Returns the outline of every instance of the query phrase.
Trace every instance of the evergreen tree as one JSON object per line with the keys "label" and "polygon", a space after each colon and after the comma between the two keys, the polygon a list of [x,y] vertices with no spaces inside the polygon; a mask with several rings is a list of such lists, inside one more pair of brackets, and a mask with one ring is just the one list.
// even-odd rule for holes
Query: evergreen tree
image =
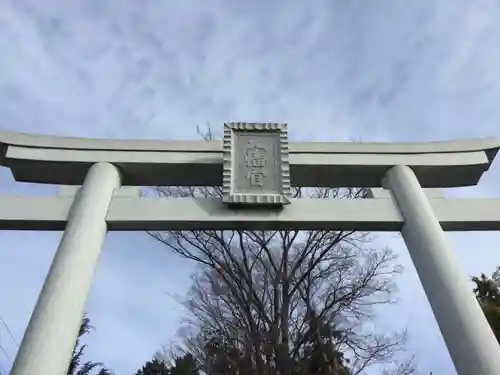
{"label": "evergreen tree", "polygon": [[325,322],[312,310],[309,314],[309,332],[305,347],[304,356],[299,364],[297,372],[301,374],[332,375],[350,375],[351,373],[348,367],[349,361],[344,358],[344,354],[338,350],[338,342],[342,337],[342,332],[336,330],[329,324]]}
{"label": "evergreen tree", "polygon": [[141,368],[143,369],[138,370],[135,375],[170,375],[170,374],[169,370],[164,362],[157,359],[153,359],[153,360],[146,362],[146,364]]}
{"label": "evergreen tree", "polygon": [[[302,348],[298,357],[292,358],[287,350],[281,351],[269,350],[265,348],[261,354],[265,358],[268,365],[267,373],[274,374],[308,375],[312,374],[321,375],[351,375],[349,368],[349,362],[339,349],[339,343],[342,339],[342,332],[334,329],[331,324],[327,323],[312,310],[308,315],[308,328],[307,333],[303,340]],[[197,352],[201,353],[203,365],[202,372],[208,375],[255,375],[255,360],[248,352],[238,349],[239,345],[237,339],[233,340],[221,332],[201,333],[201,346]],[[276,362],[276,356],[280,351],[285,357]],[[277,368],[278,363],[287,363],[287,368]],[[188,375],[193,374],[186,371],[178,374],[171,373],[171,375]]]}
{"label": "evergreen tree", "polygon": [[85,315],[82,321],[75,346],[73,350],[73,354],[68,368],[67,375],[88,375],[92,374],[93,370],[99,369],[98,375],[113,375],[111,371],[104,367],[102,363],[98,362],[88,361],[82,364],[81,363],[82,358],[87,345],[81,344],[81,340],[84,336],[88,334],[93,327],[90,324],[90,319]]}
{"label": "evergreen tree", "polygon": [[495,280],[487,277],[483,274],[479,277],[473,277],[472,280],[476,286],[473,291],[496,337],[498,342],[500,343],[500,290],[499,286]]}
{"label": "evergreen tree", "polygon": [[219,332],[212,332],[209,334],[204,333],[204,341],[202,349],[204,360],[203,372],[209,375],[249,375],[253,373],[252,360],[249,355],[242,350],[238,349],[238,344],[234,341],[227,338]]}
{"label": "evergreen tree", "polygon": [[141,369],[137,371],[135,375],[199,375],[196,362],[192,355],[188,353],[184,355],[176,357],[173,362],[170,366],[163,361],[155,358],[147,362]]}
{"label": "evergreen tree", "polygon": [[170,375],[198,375],[199,373],[197,364],[194,356],[189,353],[185,354],[185,355],[175,358],[173,366],[170,367]]}

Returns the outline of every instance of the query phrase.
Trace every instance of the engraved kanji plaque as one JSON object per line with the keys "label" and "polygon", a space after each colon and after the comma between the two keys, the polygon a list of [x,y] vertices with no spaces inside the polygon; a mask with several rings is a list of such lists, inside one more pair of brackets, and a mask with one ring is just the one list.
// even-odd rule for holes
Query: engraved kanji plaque
{"label": "engraved kanji plaque", "polygon": [[290,203],[289,199],[291,194],[288,149],[287,129],[285,124],[267,123],[225,123],[223,145],[224,150],[223,183],[223,201],[230,204],[253,205],[282,205]]}

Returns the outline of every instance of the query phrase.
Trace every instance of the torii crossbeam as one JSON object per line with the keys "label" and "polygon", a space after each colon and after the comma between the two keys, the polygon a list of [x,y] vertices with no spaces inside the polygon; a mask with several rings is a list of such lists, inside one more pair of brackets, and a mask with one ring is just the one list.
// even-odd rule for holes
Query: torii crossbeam
{"label": "torii crossbeam", "polygon": [[[225,125],[224,141],[98,140],[0,132],[0,164],[9,168],[17,181],[64,185],[58,197],[0,197],[0,229],[21,230],[64,230],[64,234],[28,326],[12,369],[11,375],[64,375],[67,369],[100,252],[108,230],[125,231],[161,230],[232,229],[265,230],[269,229],[322,230],[401,231],[459,375],[500,375],[500,348],[454,257],[443,231],[500,230],[500,199],[446,199],[425,189],[476,185],[491,164],[500,147],[500,141],[493,138],[463,141],[416,143],[349,143],[313,142],[287,143],[285,125],[235,123]],[[135,186],[224,186],[224,199],[163,198],[141,197]],[[370,199],[336,200],[290,199],[289,188],[302,187],[370,187]]]}

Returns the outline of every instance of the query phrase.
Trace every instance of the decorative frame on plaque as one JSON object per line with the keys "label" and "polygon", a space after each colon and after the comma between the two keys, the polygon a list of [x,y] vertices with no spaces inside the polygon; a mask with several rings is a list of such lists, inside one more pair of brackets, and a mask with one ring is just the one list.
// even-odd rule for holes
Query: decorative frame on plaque
{"label": "decorative frame on plaque", "polygon": [[282,205],[289,204],[291,195],[287,124],[267,123],[252,123],[232,122],[224,124],[223,153],[223,201],[228,204],[241,205]]}

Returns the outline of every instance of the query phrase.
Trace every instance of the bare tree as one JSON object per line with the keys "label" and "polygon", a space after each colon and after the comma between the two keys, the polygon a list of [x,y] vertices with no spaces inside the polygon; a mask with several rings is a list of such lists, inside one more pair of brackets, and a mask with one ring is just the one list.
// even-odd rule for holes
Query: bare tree
{"label": "bare tree", "polygon": [[[249,356],[253,374],[293,374],[293,365],[303,354],[313,333],[311,322],[313,317],[329,327],[335,339],[334,348],[348,359],[351,374],[361,374],[373,364],[392,363],[396,352],[403,349],[406,337],[405,332],[379,334],[373,328],[374,306],[393,302],[395,287],[394,278],[402,271],[390,249],[373,249],[369,234],[350,231],[235,231],[199,230],[193,231],[150,232],[152,236],[175,252],[202,265],[202,273],[193,278],[193,287],[184,304],[191,316],[189,323],[190,333],[184,332],[186,345],[201,363],[204,359],[204,342],[207,332],[216,333]],[[365,197],[365,189],[295,189],[295,197],[307,196],[314,199],[361,199]],[[163,197],[221,197],[222,193],[220,187],[168,187],[157,189],[157,194]],[[413,372],[413,366],[400,366],[397,375],[405,375]]]}

